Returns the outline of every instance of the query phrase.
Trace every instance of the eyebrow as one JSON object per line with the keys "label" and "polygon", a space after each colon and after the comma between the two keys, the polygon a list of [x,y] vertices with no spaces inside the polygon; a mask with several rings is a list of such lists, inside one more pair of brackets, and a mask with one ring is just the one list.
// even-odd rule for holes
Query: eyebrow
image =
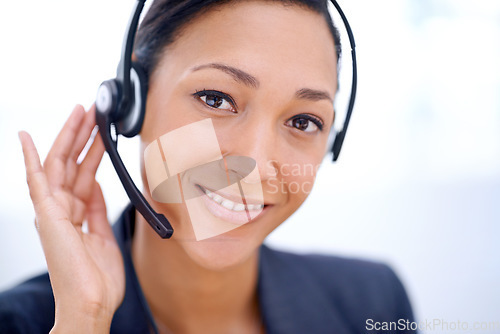
{"label": "eyebrow", "polygon": [[[254,76],[242,70],[226,64],[218,63],[210,63],[197,66],[192,69],[193,72],[209,68],[220,70],[232,76],[235,80],[253,88],[258,88],[260,84],[259,80]],[[325,91],[307,88],[302,88],[295,93],[295,98],[313,101],[328,100],[333,102],[333,99],[328,92]]]}
{"label": "eyebrow", "polygon": [[304,88],[299,90],[298,90],[295,95],[297,99],[304,99],[312,101],[328,100],[333,102],[333,100],[329,93],[325,91],[312,89],[308,88]]}
{"label": "eyebrow", "polygon": [[260,84],[258,79],[248,73],[243,71],[239,69],[225,64],[217,63],[206,64],[197,66],[192,69],[193,72],[196,71],[208,68],[218,69],[232,76],[235,80],[253,88],[258,88]]}

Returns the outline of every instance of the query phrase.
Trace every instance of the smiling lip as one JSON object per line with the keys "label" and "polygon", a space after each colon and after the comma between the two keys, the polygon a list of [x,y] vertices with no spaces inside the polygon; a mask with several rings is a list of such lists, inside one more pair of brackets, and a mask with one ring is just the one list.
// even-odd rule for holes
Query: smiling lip
{"label": "smiling lip", "polygon": [[261,205],[255,200],[248,200],[244,198],[246,205],[243,202],[242,198],[238,196],[222,194],[211,191],[199,185],[196,185],[202,194],[203,201],[208,211],[218,218],[235,224],[242,225],[249,222],[260,214],[266,207],[260,200]]}

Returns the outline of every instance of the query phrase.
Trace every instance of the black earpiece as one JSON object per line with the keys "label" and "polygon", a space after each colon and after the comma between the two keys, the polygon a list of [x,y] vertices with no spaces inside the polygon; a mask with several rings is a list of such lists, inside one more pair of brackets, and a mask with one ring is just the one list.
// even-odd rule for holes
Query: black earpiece
{"label": "black earpiece", "polygon": [[[139,22],[139,18],[146,0],[137,0],[131,17],[128,26],[124,41],[120,63],[118,67],[116,78],[105,81],[100,85],[96,100],[96,121],[107,152],[118,175],[133,205],[153,228],[162,238],[170,238],[173,233],[172,227],[164,215],[156,213],[151,207],[142,194],[137,188],[124,165],[117,150],[118,134],[127,137],[133,137],[140,132],[145,116],[145,108],[147,93],[147,80],[146,76],[138,64],[132,62],[132,55],[135,36]],[[340,7],[335,0],[330,0],[338,11],[347,30],[351,47],[353,70],[353,78],[349,103],[345,121],[343,127],[336,135],[331,149],[333,156],[333,161],[337,160],[343,143],[352,112],[356,93],[357,79],[357,72],[354,37],[349,24]]]}
{"label": "black earpiece", "polygon": [[114,121],[117,133],[129,138],[136,136],[140,132],[143,122],[145,114],[145,105],[147,93],[147,78],[139,64],[135,63],[132,63],[132,67],[130,73],[130,78],[132,93],[128,101],[128,105],[125,111],[120,116],[120,118]]}
{"label": "black earpiece", "polygon": [[137,63],[133,63],[130,72],[130,84],[132,93],[124,103],[123,94],[123,83],[116,78],[103,82],[99,88],[96,100],[96,105],[98,112],[106,115],[115,127],[116,133],[130,138],[135,136],[140,133],[145,114],[145,105],[147,93],[147,80],[145,74]]}

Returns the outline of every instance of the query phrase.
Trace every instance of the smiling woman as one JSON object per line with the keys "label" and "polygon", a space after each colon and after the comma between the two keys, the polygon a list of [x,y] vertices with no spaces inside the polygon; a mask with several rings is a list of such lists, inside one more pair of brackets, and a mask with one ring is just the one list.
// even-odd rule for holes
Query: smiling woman
{"label": "smiling woman", "polygon": [[[104,200],[94,175],[104,151],[102,140],[97,136],[82,163],[77,162],[95,124],[95,109],[86,112],[80,107],[76,107],[55,142],[43,166],[29,135],[21,133],[29,187],[35,209],[38,228],[50,274],[38,277],[2,294],[0,301],[0,329],[10,332],[52,332],[181,333],[364,333],[366,319],[381,321],[413,320],[412,313],[403,286],[386,265],[317,255],[302,256],[276,251],[263,245],[264,239],[298,209],[307,197],[314,182],[317,169],[328,149],[328,140],[335,117],[333,102],[337,88],[337,64],[341,42],[329,16],[326,1],[183,1],[155,0],[138,31],[133,58],[144,71],[148,86],[144,120],[140,131],[143,195],[154,210],[164,215],[175,232],[170,240],[160,239],[146,219],[129,206],[114,227],[114,234],[107,221]],[[88,224],[88,232],[81,231],[85,220]]]}

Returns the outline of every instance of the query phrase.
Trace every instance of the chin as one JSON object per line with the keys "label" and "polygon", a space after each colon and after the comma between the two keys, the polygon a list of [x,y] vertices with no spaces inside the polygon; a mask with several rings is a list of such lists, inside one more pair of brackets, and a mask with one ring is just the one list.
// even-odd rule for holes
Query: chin
{"label": "chin", "polygon": [[[261,216],[245,224],[235,226],[231,229],[223,233],[218,233],[210,237],[200,239],[196,238],[191,219],[189,219],[187,213],[182,220],[183,224],[177,230],[177,239],[175,232],[173,236],[190,259],[199,266],[208,270],[221,271],[227,270],[250,261],[257,253],[259,248],[268,232],[266,228],[270,226],[269,221]],[[208,225],[216,225],[220,222],[219,219],[207,214],[204,222]]]}
{"label": "chin", "polygon": [[180,242],[182,247],[190,259],[202,268],[213,271],[224,271],[245,263],[257,254],[258,249],[261,245],[261,241],[255,240],[257,238],[239,236],[238,229],[210,238],[198,241],[189,241],[185,240]]}
{"label": "chin", "polygon": [[254,257],[268,232],[267,227],[271,226],[266,214],[269,210],[260,208],[258,212],[251,212],[250,219],[245,222],[237,220],[244,212],[230,212],[216,203],[208,203],[206,196],[196,197],[194,203],[177,206],[177,219],[172,221],[174,232],[173,238],[192,261],[200,267],[211,270],[222,271],[245,263]]}

